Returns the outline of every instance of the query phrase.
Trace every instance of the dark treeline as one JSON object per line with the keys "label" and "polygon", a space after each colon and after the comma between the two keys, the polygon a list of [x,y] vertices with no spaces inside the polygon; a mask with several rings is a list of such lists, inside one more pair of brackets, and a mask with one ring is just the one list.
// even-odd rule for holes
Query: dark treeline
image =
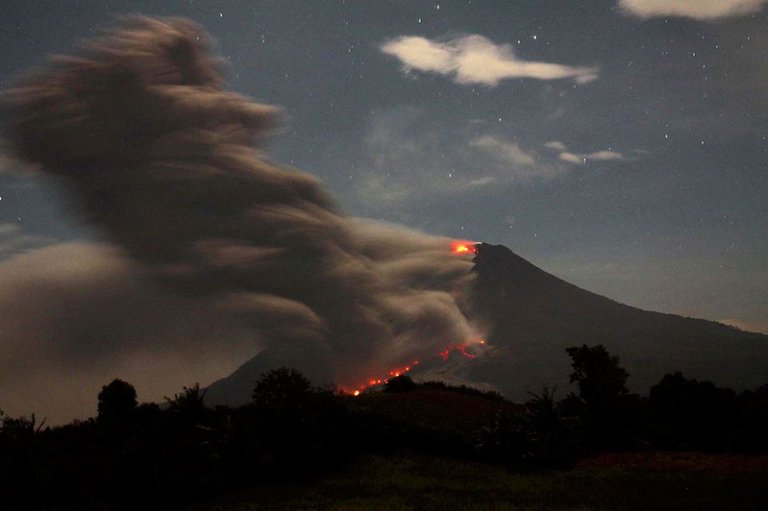
{"label": "dark treeline", "polygon": [[[523,405],[510,404],[495,393],[436,382],[416,383],[406,376],[395,378],[378,390],[370,390],[356,398],[313,386],[303,375],[285,367],[266,372],[255,385],[251,403],[240,407],[206,407],[204,391],[196,384],[167,399],[163,405],[138,403],[134,387],[118,379],[103,387],[98,396],[98,417],[51,428],[34,418],[0,416],[0,480],[3,508],[66,508],[163,507],[179,505],[215,496],[226,489],[315,477],[353,462],[357,455],[372,452],[385,453],[395,449],[412,449],[437,455],[458,456],[515,466],[550,466],[567,464],[586,454],[604,450],[629,449],[673,449],[768,454],[768,385],[738,394],[707,381],[692,380],[679,373],[668,374],[643,397],[627,392],[628,374],[603,346],[568,348],[572,364],[571,380],[579,390],[558,400],[556,390],[544,388]],[[449,407],[453,422],[428,413],[430,407]],[[415,413],[408,409],[408,421],[394,413],[418,399]]]}

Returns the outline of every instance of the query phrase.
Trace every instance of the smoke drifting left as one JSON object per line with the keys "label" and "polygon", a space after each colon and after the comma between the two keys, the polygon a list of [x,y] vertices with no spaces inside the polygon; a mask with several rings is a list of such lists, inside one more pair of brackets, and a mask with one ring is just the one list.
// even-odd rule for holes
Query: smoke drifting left
{"label": "smoke drifting left", "polygon": [[[148,295],[168,294],[166,300],[193,309],[211,325],[226,323],[219,338],[214,329],[205,335],[214,345],[227,347],[226,340],[246,330],[251,341],[294,353],[298,364],[351,389],[368,380],[369,375],[442,350],[444,345],[478,337],[457,305],[457,297],[471,278],[471,258],[451,255],[451,241],[344,216],[312,175],[270,164],[256,147],[277,123],[278,109],[253,102],[225,89],[217,59],[210,54],[208,38],[200,27],[186,20],[133,17],[89,44],[81,57],[54,57],[46,67],[28,75],[6,96],[4,136],[13,155],[59,177],[71,191],[82,218],[102,228],[127,259],[110,247],[108,259],[130,268],[131,281],[145,284]],[[139,351],[119,321],[101,337],[68,335],[73,346],[82,341],[82,351],[134,361]],[[121,300],[91,300],[76,283],[63,291],[86,301],[65,319],[83,325],[82,332],[107,309],[127,307]],[[168,352],[211,351],[177,336],[154,336],[151,343],[174,343]],[[12,343],[40,342],[19,331],[27,340],[2,338],[2,368],[15,364]],[[63,358],[55,363],[81,371],[85,354],[71,362]],[[104,269],[95,264],[88,271],[92,278]],[[51,367],[33,357],[32,366]],[[141,357],[151,357],[144,342]],[[145,316],[146,322],[168,322]],[[111,281],[123,293],[120,281]],[[175,320],[188,323],[186,315]]]}

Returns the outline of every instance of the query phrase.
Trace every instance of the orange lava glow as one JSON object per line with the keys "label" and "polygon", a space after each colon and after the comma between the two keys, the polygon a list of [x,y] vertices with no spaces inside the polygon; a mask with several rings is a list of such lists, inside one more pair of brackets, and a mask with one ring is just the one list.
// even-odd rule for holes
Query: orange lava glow
{"label": "orange lava glow", "polygon": [[[371,378],[364,384],[360,385],[356,388],[352,389],[343,389],[341,390],[356,397],[369,388],[388,383],[390,378],[395,378],[408,373],[421,362],[418,360],[413,360],[410,364],[393,369],[388,372],[386,377],[380,378]],[[469,359],[473,359],[477,356],[467,350],[474,345],[486,345],[485,339],[477,339],[467,343],[452,345],[437,354],[445,361],[449,359],[451,352],[455,351],[459,353],[463,356]]]}
{"label": "orange lava glow", "polygon": [[451,352],[455,351],[459,353],[463,356],[470,359],[476,358],[476,355],[466,350],[472,344],[478,344],[485,345],[485,340],[480,339],[473,343],[467,344],[459,344],[450,346],[444,350],[438,353],[444,361],[448,361]]}
{"label": "orange lava glow", "polygon": [[356,397],[360,395],[365,390],[372,387],[388,383],[389,378],[396,378],[409,372],[421,362],[418,360],[413,360],[410,364],[397,368],[393,369],[388,372],[386,377],[380,378],[372,378],[367,381],[367,383],[359,386],[353,390],[342,389],[342,391],[349,393]]}
{"label": "orange lava glow", "polygon": [[456,241],[451,244],[451,252],[455,255],[463,255],[472,254],[476,253],[475,244],[474,242],[464,241]]}

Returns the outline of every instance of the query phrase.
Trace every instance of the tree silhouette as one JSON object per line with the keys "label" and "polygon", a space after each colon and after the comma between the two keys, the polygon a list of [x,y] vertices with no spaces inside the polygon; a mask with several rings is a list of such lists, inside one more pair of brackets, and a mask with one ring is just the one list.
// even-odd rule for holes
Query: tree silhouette
{"label": "tree silhouette", "polygon": [[528,392],[532,399],[526,404],[531,415],[531,420],[536,429],[543,432],[551,431],[559,425],[559,415],[557,409],[557,404],[555,399],[556,389],[544,386],[539,394]]}
{"label": "tree silhouette", "polygon": [[650,402],[656,422],[662,428],[660,442],[666,447],[680,447],[691,446],[699,448],[712,448],[724,445],[726,433],[734,419],[735,395],[732,390],[715,386],[712,382],[686,378],[679,372],[665,375],[661,381],[650,389]]}
{"label": "tree silhouette", "polygon": [[583,418],[589,434],[595,443],[612,444],[620,441],[621,431],[626,428],[631,406],[626,383],[629,375],[625,369],[619,365],[619,358],[610,354],[602,344],[592,347],[584,345],[580,347],[570,347],[565,350],[570,357],[573,370],[570,376],[570,382],[578,384],[580,401],[583,405]]}
{"label": "tree silhouette", "polygon": [[7,416],[3,416],[2,411],[0,411],[0,433],[7,438],[14,439],[27,439],[32,437],[35,433],[39,433],[45,425],[45,419],[38,425],[36,416],[33,412],[30,418],[23,416],[16,418]]}
{"label": "tree silhouette", "polygon": [[264,408],[299,408],[305,405],[312,395],[311,383],[298,370],[282,367],[264,373],[255,388],[252,394],[253,403]]}
{"label": "tree silhouette", "polygon": [[768,437],[765,433],[768,429],[768,383],[753,390],[743,391],[737,398],[736,402],[737,408],[736,421],[737,429],[734,433],[732,440],[732,445],[741,451],[768,454]]}
{"label": "tree silhouette", "polygon": [[118,421],[127,419],[137,407],[137,394],[135,389],[131,384],[119,379],[115,379],[110,384],[103,386],[101,391],[98,395],[98,419],[102,421]]}
{"label": "tree silhouette", "polygon": [[492,459],[504,462],[511,462],[520,461],[531,456],[530,450],[531,444],[531,432],[524,418],[500,408],[497,413],[491,426],[482,431],[480,444]]}
{"label": "tree silhouette", "polygon": [[589,405],[599,406],[620,396],[627,394],[626,382],[629,375],[625,369],[619,366],[619,357],[610,355],[603,345],[599,345],[592,347],[584,345],[580,347],[570,347],[565,350],[571,358],[573,371],[570,376],[570,382],[578,384],[580,397]]}
{"label": "tree silhouette", "polygon": [[189,425],[202,424],[205,420],[207,412],[204,402],[205,395],[207,391],[200,389],[199,383],[189,387],[183,387],[182,393],[174,394],[173,398],[164,397],[169,406],[169,411],[176,416],[181,423]]}

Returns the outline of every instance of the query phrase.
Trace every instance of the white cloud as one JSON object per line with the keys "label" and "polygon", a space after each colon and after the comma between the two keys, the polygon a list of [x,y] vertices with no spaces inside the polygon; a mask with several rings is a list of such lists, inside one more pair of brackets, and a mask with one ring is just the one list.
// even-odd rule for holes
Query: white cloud
{"label": "white cloud", "polygon": [[496,179],[490,176],[486,176],[469,181],[468,186],[474,187],[477,186],[483,186],[491,184],[497,181]]}
{"label": "white cloud", "polygon": [[470,146],[484,148],[501,160],[511,164],[527,166],[533,166],[537,163],[535,158],[532,153],[523,151],[516,142],[506,142],[491,136],[483,136],[470,141]]}
{"label": "white cloud", "polygon": [[598,78],[597,68],[573,67],[552,63],[520,60],[515,55],[510,44],[497,45],[485,37],[478,35],[469,35],[443,43],[416,36],[402,36],[385,43],[381,48],[384,53],[396,57],[407,71],[415,70],[453,76],[454,81],[461,84],[479,84],[495,86],[502,80],[516,78],[532,78],[542,80],[573,79],[579,83],[588,83]]}
{"label": "white cloud", "polygon": [[350,179],[342,181],[339,186],[349,187],[349,193],[345,194],[360,215],[394,220],[393,211],[397,213],[398,222],[405,220],[416,225],[421,221],[419,217],[408,217],[411,212],[425,204],[439,201],[470,190],[480,193],[493,187],[507,187],[521,183],[553,178],[569,170],[566,165],[560,164],[552,154],[541,155],[531,148],[496,133],[485,133],[480,123],[469,122],[456,126],[434,121],[419,107],[401,106],[375,112],[361,144],[361,162],[350,170]]}
{"label": "white cloud", "polygon": [[423,71],[435,72],[448,75],[453,69],[453,63],[454,57],[451,50],[445,45],[420,37],[402,37],[395,40],[390,41],[382,47],[382,51],[387,54],[396,56],[408,69],[417,69]]}
{"label": "white cloud", "polygon": [[566,147],[562,142],[558,141],[551,141],[544,144],[542,145],[547,148],[561,151],[565,151]]}
{"label": "white cloud", "polygon": [[577,170],[576,164],[592,161],[622,160],[626,157],[620,152],[608,149],[585,153],[568,148],[566,144],[555,139],[534,146],[526,143],[524,133],[520,131],[518,140],[513,133],[489,132],[489,127],[471,120],[459,125],[451,125],[433,120],[419,107],[403,105],[374,112],[360,148],[360,161],[349,172],[349,179],[334,184],[348,190],[345,196],[357,214],[390,220],[397,218],[418,225],[421,221],[418,211],[426,204],[434,204],[469,191],[481,198],[484,193],[501,188],[533,185],[566,175]]}
{"label": "white cloud", "polygon": [[472,186],[484,185],[497,182],[520,180],[525,181],[540,179],[552,178],[561,174],[566,170],[562,165],[558,165],[549,158],[544,158],[534,151],[521,148],[516,141],[506,140],[497,136],[485,135],[470,140],[467,145],[475,150],[474,163],[486,172],[493,172],[493,181],[490,180],[490,176],[482,175],[470,182]]}
{"label": "white cloud", "polygon": [[584,155],[588,160],[601,161],[619,161],[624,160],[624,155],[620,152],[609,150],[603,150]]}
{"label": "white cloud", "polygon": [[560,153],[559,158],[564,161],[572,163],[585,163],[583,156],[578,155],[570,152],[565,151]]}
{"label": "white cloud", "polygon": [[643,18],[648,18],[662,16],[671,16],[688,17],[700,20],[713,20],[724,17],[748,14],[758,11],[766,4],[768,0],[619,0],[619,5],[625,12]]}
{"label": "white cloud", "polygon": [[566,162],[580,164],[585,164],[589,161],[622,161],[626,158],[621,152],[610,150],[603,150],[590,153],[575,153],[567,150],[566,146],[560,142],[548,142],[543,146],[560,151],[559,159]]}

